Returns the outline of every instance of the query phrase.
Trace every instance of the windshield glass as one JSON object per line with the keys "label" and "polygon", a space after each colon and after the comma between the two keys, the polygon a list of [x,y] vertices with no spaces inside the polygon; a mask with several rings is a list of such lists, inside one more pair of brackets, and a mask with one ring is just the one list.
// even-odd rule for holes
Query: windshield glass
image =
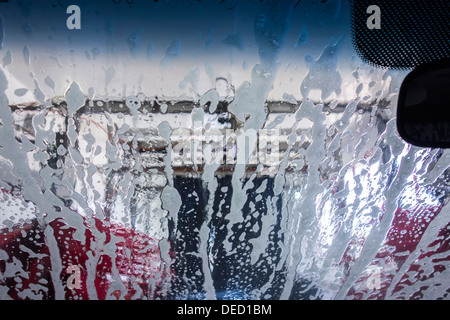
{"label": "windshield glass", "polygon": [[0,299],[445,299],[450,291],[449,235],[450,210],[448,205],[450,154],[448,150],[419,148],[405,143],[397,133],[395,118],[399,86],[408,72],[383,69],[363,63],[352,44],[349,3],[341,0],[191,1],[75,1],[2,1],[0,7]]}

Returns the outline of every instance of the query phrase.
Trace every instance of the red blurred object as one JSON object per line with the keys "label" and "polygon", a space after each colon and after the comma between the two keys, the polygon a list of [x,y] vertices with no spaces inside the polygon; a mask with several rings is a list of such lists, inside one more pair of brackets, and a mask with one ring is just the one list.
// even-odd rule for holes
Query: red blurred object
{"label": "red blurred object", "polygon": [[[450,222],[438,231],[436,238],[431,241],[426,240],[418,250],[418,246],[423,240],[423,235],[432,222],[439,214],[444,207],[444,203],[428,203],[423,199],[427,192],[420,192],[417,182],[413,187],[415,191],[416,202],[407,209],[399,208],[395,211],[387,236],[370,265],[379,269],[379,274],[373,275],[379,278],[375,290],[366,287],[370,275],[362,275],[346,295],[352,299],[375,299],[379,300],[388,299],[397,296],[403,299],[423,299],[425,291],[429,288],[429,284],[425,284],[426,280],[437,277],[448,267],[450,244]],[[348,265],[356,260],[346,251],[342,262]],[[363,246],[365,239],[359,239],[359,243],[351,243],[351,245]],[[425,265],[432,263],[432,272],[424,270]],[[417,253],[417,258],[412,261],[408,261],[409,256]]]}
{"label": "red blurred object", "polygon": [[[4,275],[0,280],[0,285],[8,288],[7,295],[13,299],[83,299],[156,299],[163,294],[165,286],[170,280],[169,266],[162,260],[159,248],[159,241],[126,227],[96,218],[84,218],[84,243],[74,237],[75,229],[65,223],[63,219],[57,219],[44,226],[39,226],[37,219],[23,225],[18,225],[0,230],[0,271]],[[8,255],[8,259],[2,260],[2,249]],[[56,243],[57,251],[54,245],[52,253],[48,243]]]}

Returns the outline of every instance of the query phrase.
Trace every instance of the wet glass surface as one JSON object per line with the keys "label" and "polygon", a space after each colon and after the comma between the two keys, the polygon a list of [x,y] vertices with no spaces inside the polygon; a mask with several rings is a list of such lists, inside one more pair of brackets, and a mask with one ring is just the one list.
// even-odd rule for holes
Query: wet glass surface
{"label": "wet glass surface", "polygon": [[406,72],[379,69],[362,63],[352,46],[347,1],[184,1],[130,2],[105,0],[93,3],[80,1],[81,29],[67,29],[67,1],[0,2],[0,231],[0,299],[447,299],[450,288],[449,271],[450,213],[448,203],[450,153],[445,149],[429,149],[410,146],[397,133],[395,121],[397,92]]}

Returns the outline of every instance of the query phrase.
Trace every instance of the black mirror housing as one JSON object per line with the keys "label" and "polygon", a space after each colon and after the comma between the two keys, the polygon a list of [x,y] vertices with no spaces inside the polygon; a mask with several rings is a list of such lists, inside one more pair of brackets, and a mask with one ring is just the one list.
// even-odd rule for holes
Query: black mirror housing
{"label": "black mirror housing", "polygon": [[397,110],[397,126],[399,134],[406,142],[419,147],[446,148],[450,148],[450,59],[446,59],[423,65],[418,67],[408,74],[404,80],[400,89]]}

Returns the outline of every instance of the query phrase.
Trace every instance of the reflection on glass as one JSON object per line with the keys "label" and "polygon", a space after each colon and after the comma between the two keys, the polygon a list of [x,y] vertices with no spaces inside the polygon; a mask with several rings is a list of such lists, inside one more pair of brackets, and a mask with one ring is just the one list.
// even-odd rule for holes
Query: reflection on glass
{"label": "reflection on glass", "polygon": [[[375,69],[362,63],[352,49],[347,22],[348,8],[344,1],[256,1],[212,3],[169,2],[80,4],[82,19],[81,30],[60,30],[57,24],[68,17],[59,5],[46,5],[33,11],[15,2],[1,5],[4,31],[0,77],[0,298],[5,299],[388,299],[447,298],[450,287],[448,272],[448,171],[450,156],[446,150],[418,148],[405,143],[397,134],[394,115],[398,90],[405,73]],[[40,9],[57,18],[43,32],[35,15]],[[18,27],[27,17],[25,30]]]}

